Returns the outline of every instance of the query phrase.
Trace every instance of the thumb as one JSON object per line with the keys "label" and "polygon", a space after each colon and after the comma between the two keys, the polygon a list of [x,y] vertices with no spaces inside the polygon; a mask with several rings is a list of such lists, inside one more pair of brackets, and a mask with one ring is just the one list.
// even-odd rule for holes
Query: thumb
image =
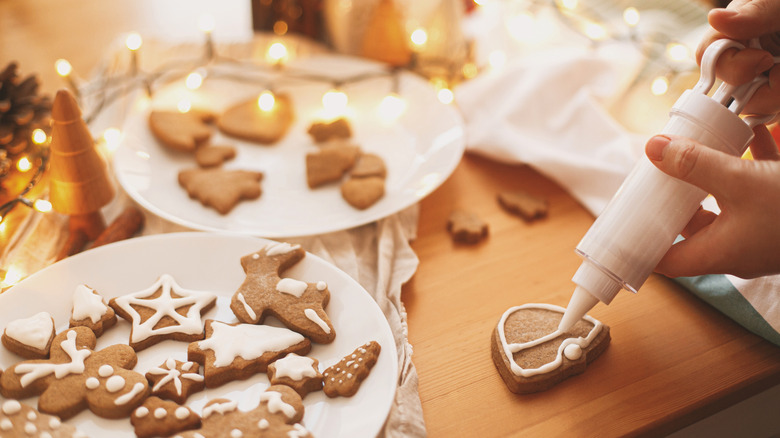
{"label": "thumb", "polygon": [[712,194],[717,198],[728,193],[728,185],[734,181],[735,176],[741,169],[741,159],[719,152],[688,138],[672,136],[659,136],[652,137],[647,143],[645,150],[647,156],[658,169],[671,176],[694,185]]}
{"label": "thumb", "polygon": [[776,18],[780,16],[780,2],[772,0],[735,0],[725,9],[714,9],[708,14],[708,19],[713,28],[730,38],[741,40],[745,40],[780,31],[780,21]]}

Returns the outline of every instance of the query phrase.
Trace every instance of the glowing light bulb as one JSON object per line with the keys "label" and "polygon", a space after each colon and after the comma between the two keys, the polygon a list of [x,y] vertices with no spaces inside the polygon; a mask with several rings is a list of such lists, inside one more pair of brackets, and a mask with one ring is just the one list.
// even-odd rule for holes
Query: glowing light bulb
{"label": "glowing light bulb", "polygon": [[348,102],[348,97],[343,91],[336,89],[332,89],[324,94],[322,98],[322,103],[324,108],[327,113],[334,117],[343,114],[346,110]]}
{"label": "glowing light bulb", "polygon": [[32,131],[32,140],[34,144],[39,145],[43,144],[47,141],[48,137],[42,129],[38,128]]}
{"label": "glowing light bulb", "polygon": [[669,82],[667,78],[663,76],[661,76],[654,79],[651,84],[651,91],[653,95],[660,96],[665,94],[668,90],[669,86]]}
{"label": "glowing light bulb", "polygon": [[412,32],[410,39],[417,46],[422,46],[427,42],[428,38],[427,32],[423,28],[418,28]]}
{"label": "glowing light bulb", "polygon": [[34,200],[33,207],[34,209],[40,212],[45,213],[50,212],[52,209],[52,204],[47,200],[43,199],[39,199],[35,201]]}
{"label": "glowing light bulb", "polygon": [[109,128],[104,131],[103,136],[106,146],[109,151],[114,151],[119,145],[121,138],[121,131],[116,128]]}
{"label": "glowing light bulb", "polygon": [[448,88],[441,88],[437,93],[437,97],[440,102],[444,104],[450,104],[454,102],[454,93]]}
{"label": "glowing light bulb", "polygon": [[629,7],[624,10],[623,14],[623,18],[626,23],[631,27],[635,27],[639,23],[640,17],[639,11],[634,7]]}
{"label": "glowing light bulb", "polygon": [[478,68],[476,64],[472,62],[467,62],[462,68],[462,73],[465,79],[471,79],[475,77],[476,77],[479,72]]}
{"label": "glowing light bulb", "polygon": [[507,58],[506,54],[503,51],[497,50],[490,53],[489,58],[489,63],[492,68],[496,69],[504,66],[506,62]]}
{"label": "glowing light bulb", "polygon": [[4,278],[2,282],[0,282],[0,287],[8,287],[13,285],[19,282],[23,277],[23,275],[16,266],[10,266],[6,272]]}
{"label": "glowing light bulb", "polygon": [[210,33],[214,31],[215,27],[215,21],[213,17],[209,14],[201,14],[198,19],[198,29],[205,33]]}
{"label": "glowing light bulb", "polygon": [[178,111],[182,113],[186,113],[190,111],[192,107],[191,103],[188,99],[184,99],[180,101],[179,101],[177,105],[177,107]]}
{"label": "glowing light bulb", "polygon": [[584,32],[586,36],[593,40],[597,41],[604,40],[607,36],[606,29],[602,26],[596,23],[592,22],[587,22],[584,28]]}
{"label": "glowing light bulb", "polygon": [[203,81],[203,77],[200,73],[196,72],[192,72],[186,77],[185,81],[185,85],[188,89],[193,90],[198,89],[202,85]]}
{"label": "glowing light bulb", "polygon": [[565,9],[572,10],[576,9],[578,6],[578,0],[562,0],[561,2],[561,6],[565,8]]}
{"label": "glowing light bulb", "polygon": [[269,48],[267,54],[267,58],[271,63],[276,64],[282,64],[287,59],[288,55],[288,51],[285,45],[282,43],[277,42],[272,44]]}
{"label": "glowing light bulb", "polygon": [[16,167],[21,172],[25,172],[29,171],[32,167],[32,162],[27,157],[23,157],[18,160]]}
{"label": "glowing light bulb", "polygon": [[405,100],[395,93],[391,93],[384,97],[379,106],[379,113],[382,118],[389,121],[396,120],[405,110],[407,105]]}
{"label": "glowing light bulb", "polygon": [[691,58],[690,51],[687,46],[679,43],[671,43],[667,45],[666,53],[669,59],[673,61],[678,62],[684,61]]}
{"label": "glowing light bulb", "polygon": [[63,59],[58,59],[55,63],[55,68],[57,72],[61,77],[65,77],[69,76],[72,72],[72,66],[67,60]]}
{"label": "glowing light bulb", "polygon": [[259,96],[257,102],[259,108],[264,111],[270,111],[274,108],[275,102],[275,97],[273,93],[268,90],[264,90]]}
{"label": "glowing light bulb", "polygon": [[126,38],[125,43],[127,48],[131,51],[137,51],[142,45],[143,40],[141,36],[137,33],[130,33]]}

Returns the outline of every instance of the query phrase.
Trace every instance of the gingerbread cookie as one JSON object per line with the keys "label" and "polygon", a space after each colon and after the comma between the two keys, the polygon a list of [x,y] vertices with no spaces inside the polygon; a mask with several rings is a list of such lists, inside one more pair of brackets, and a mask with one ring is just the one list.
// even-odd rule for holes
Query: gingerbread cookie
{"label": "gingerbread cookie", "polygon": [[156,110],[151,112],[149,116],[149,126],[152,133],[164,146],[177,151],[192,152],[199,146],[205,143],[211,137],[212,129],[206,124],[214,120],[213,114],[202,111],[193,111],[185,112]]}
{"label": "gingerbread cookie", "polygon": [[206,339],[191,343],[188,349],[188,359],[204,365],[204,375],[206,387],[211,388],[218,387],[229,381],[246,379],[257,373],[266,372],[268,364],[292,352],[306,354],[311,349],[311,342],[300,334],[284,328],[263,325],[241,324],[229,324],[212,320],[206,320]]}
{"label": "gingerbread cookie", "polygon": [[178,175],[178,182],[188,193],[190,197],[199,201],[205,206],[213,208],[222,215],[227,214],[242,200],[258,199],[262,193],[260,183],[263,177],[263,172],[244,170],[230,170],[218,168],[203,169],[202,168],[182,170]]}
{"label": "gingerbread cookie", "polygon": [[30,317],[12,321],[6,327],[1,338],[3,345],[10,351],[15,353],[24,358],[31,359],[40,359],[48,357],[50,347],[55,335],[54,321],[50,314],[46,312],[40,312]]}
{"label": "gingerbread cookie", "polygon": [[343,118],[339,118],[329,122],[315,122],[311,124],[307,131],[307,132],[315,142],[320,143],[335,139],[346,139],[352,136],[351,128],[347,119]]}
{"label": "gingerbread cookie", "polygon": [[165,274],[149,287],[140,291],[111,299],[109,304],[119,316],[132,323],[129,345],[138,352],[161,341],[169,339],[186,342],[203,339],[204,331],[201,315],[213,307],[216,302],[216,294],[185,289],[176,283],[172,276]]}
{"label": "gingerbread cookie", "polygon": [[384,178],[375,176],[370,177],[356,178],[352,177],[345,181],[341,186],[341,194],[345,201],[355,208],[362,210],[372,206],[384,196],[385,192],[385,183]]}
{"label": "gingerbread cookie", "polygon": [[469,244],[475,244],[481,241],[488,236],[488,225],[475,213],[462,210],[456,210],[451,213],[447,223],[447,229],[454,241]]}
{"label": "gingerbread cookie", "polygon": [[169,357],[161,366],[152,368],[146,373],[146,378],[152,386],[152,394],[161,398],[172,400],[179,404],[184,404],[189,395],[195,392],[201,391],[205,388],[204,377],[198,373],[199,369],[199,365],[194,362],[182,362]]}
{"label": "gingerbread cookie", "polygon": [[219,119],[217,124],[222,133],[238,138],[263,144],[272,144],[277,142],[286,134],[294,119],[294,113],[291,99],[286,95],[278,93],[275,97],[273,108],[267,111],[260,108],[256,99],[240,103],[227,109]]}
{"label": "gingerbread cookie", "polygon": [[128,416],[149,395],[149,388],[145,377],[132,370],[138,359],[133,349],[126,345],[113,345],[95,352],[96,338],[94,333],[86,327],[75,327],[58,334],[52,343],[50,360],[29,360],[18,363],[5,371],[0,377],[0,393],[6,398],[25,398],[39,394],[38,407],[39,411],[69,419],[87,407],[96,415],[106,418],[119,418]]}
{"label": "gingerbread cookie", "polygon": [[317,391],[322,389],[323,381],[323,376],[320,372],[318,366],[318,360],[304,356],[300,356],[294,353],[291,353],[284,357],[270,364],[267,371],[271,384],[275,385],[279,384],[288,386],[295,390],[303,399],[309,392]]}
{"label": "gingerbread cookie", "polygon": [[166,437],[182,431],[196,429],[201,426],[201,418],[189,408],[171,401],[163,400],[155,396],[151,396],[144,401],[143,405],[135,409],[130,418],[131,423],[138,438],[144,438],[160,436]]}
{"label": "gingerbread cookie", "polygon": [[319,148],[316,152],[306,154],[306,165],[307,183],[309,187],[313,189],[328,183],[340,181],[345,173],[354,165],[360,152],[359,146],[344,142],[331,142]]}
{"label": "gingerbread cookie", "polygon": [[370,153],[364,153],[359,156],[353,168],[351,169],[350,174],[353,177],[358,178],[375,176],[376,177],[385,178],[387,173],[385,162],[380,156]]}
{"label": "gingerbread cookie", "polygon": [[546,199],[536,197],[524,192],[518,191],[505,191],[498,194],[497,198],[499,203],[505,210],[522,218],[527,221],[531,221],[537,219],[546,217],[548,209],[548,203]]}
{"label": "gingerbread cookie", "polygon": [[305,257],[306,253],[299,245],[291,245],[287,243],[271,243],[257,252],[241,257],[241,264],[247,276],[243,283],[232,297],[230,308],[240,321],[253,324],[262,323],[268,315],[273,315],[289,328],[306,336],[314,342],[321,343],[330,343],[335,339],[336,333],[324,308],[328,304],[330,293],[325,282],[308,283],[290,278],[281,278],[281,273],[297,263]]}
{"label": "gingerbread cookie", "polygon": [[55,416],[48,415],[40,412],[28,405],[15,400],[6,400],[0,407],[0,436],[9,437],[86,438],[86,435],[70,425],[62,423],[60,419]]}
{"label": "gingerbread cookie", "polygon": [[198,148],[195,152],[195,159],[198,165],[202,168],[216,167],[231,159],[235,158],[236,154],[236,149],[231,146],[219,146],[207,145]]}
{"label": "gingerbread cookie", "polygon": [[311,438],[311,434],[299,423],[304,416],[304,407],[300,396],[290,388],[282,385],[273,385],[260,394],[260,401],[257,407],[247,412],[239,410],[237,402],[224,399],[215,399],[206,404],[203,410],[202,419],[202,425],[200,429],[184,432],[175,436],[183,438],[224,437],[262,437]]}
{"label": "gingerbread cookie", "polygon": [[609,327],[587,315],[566,332],[559,331],[558,326],[565,310],[561,307],[547,304],[527,304],[508,309],[502,316],[493,332],[491,346],[493,362],[508,388],[515,393],[529,393],[547,390],[566,378],[584,372],[586,366],[600,355],[607,347],[610,339]]}
{"label": "gingerbread cookie", "polygon": [[86,285],[78,285],[74,291],[72,311],[69,325],[71,327],[82,326],[90,328],[98,338],[103,334],[104,330],[115,325],[117,318],[113,309],[107,305],[102,297],[93,289]]}
{"label": "gingerbread cookie", "polygon": [[368,376],[371,370],[376,363],[382,347],[376,341],[372,341],[358,348],[351,354],[343,358],[336,364],[328,368],[323,372],[324,382],[324,386],[323,390],[327,396],[332,398],[339,396],[349,397],[355,394],[358,390],[361,384]]}

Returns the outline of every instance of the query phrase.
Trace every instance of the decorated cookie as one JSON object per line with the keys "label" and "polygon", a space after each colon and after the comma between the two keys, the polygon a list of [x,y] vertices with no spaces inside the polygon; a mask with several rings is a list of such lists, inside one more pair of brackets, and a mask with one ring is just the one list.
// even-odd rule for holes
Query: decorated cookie
{"label": "decorated cookie", "polygon": [[193,152],[199,146],[205,143],[212,136],[212,129],[208,125],[214,118],[212,114],[204,111],[191,111],[183,113],[178,111],[157,111],[150,112],[149,119],[149,128],[157,140],[170,149],[187,152]]}
{"label": "decorated cookie", "polygon": [[375,176],[376,177],[385,178],[387,173],[386,165],[381,157],[375,154],[365,153],[359,156],[354,166],[350,172],[350,176],[358,178]]}
{"label": "decorated cookie", "polygon": [[384,178],[375,176],[358,178],[352,177],[346,180],[341,186],[341,194],[345,201],[355,208],[362,210],[367,208],[373,205],[385,195],[385,183]]}
{"label": "decorated cookie", "polygon": [[257,407],[249,411],[239,411],[237,402],[224,399],[217,399],[210,401],[203,409],[201,429],[184,432],[174,436],[182,438],[227,437],[234,438],[265,437],[312,438],[311,434],[299,423],[303,417],[304,407],[300,396],[290,388],[282,385],[273,385],[260,394],[260,401]]}
{"label": "decorated cookie", "polygon": [[103,334],[104,330],[115,325],[117,318],[113,309],[107,305],[102,297],[93,289],[86,285],[80,285],[76,287],[73,296],[73,303],[70,321],[70,327],[82,326],[90,328],[98,338]]}
{"label": "decorated cookie", "polygon": [[335,139],[346,139],[352,136],[351,128],[347,119],[343,118],[339,118],[329,122],[315,122],[311,124],[307,131],[315,142],[320,143]]}
{"label": "decorated cookie", "polygon": [[478,243],[488,236],[488,225],[475,213],[463,210],[456,210],[451,213],[447,223],[447,229],[454,241],[462,243],[473,244]]}
{"label": "decorated cookie", "polygon": [[151,396],[140,406],[134,410],[130,418],[131,423],[138,438],[145,438],[159,436],[167,437],[178,432],[199,428],[201,425],[201,420],[200,416],[187,407],[183,406],[171,401],[163,400],[155,396]]}
{"label": "decorated cookie", "polygon": [[140,291],[111,299],[109,303],[119,316],[131,322],[131,328],[129,345],[137,351],[142,350],[161,341],[169,339],[186,342],[203,339],[204,331],[201,315],[216,304],[216,294],[185,289],[176,283],[172,276],[164,274],[151,286]]}
{"label": "decorated cookie", "polygon": [[204,365],[204,375],[206,387],[211,388],[218,387],[229,381],[246,379],[257,373],[266,372],[268,364],[292,352],[303,354],[309,353],[311,342],[300,334],[284,328],[263,325],[241,324],[229,324],[217,321],[206,320],[206,339],[190,343],[188,350],[188,359]]}
{"label": "decorated cookie", "polygon": [[50,347],[55,335],[54,321],[50,314],[46,312],[40,312],[30,317],[12,321],[6,327],[1,338],[2,343],[6,348],[22,357],[30,359],[39,359],[48,357]]}
{"label": "decorated cookie", "polygon": [[214,209],[221,214],[227,214],[242,200],[258,199],[262,193],[260,182],[263,178],[263,172],[236,169],[232,170],[217,168],[210,168],[206,169],[196,168],[181,171],[178,175],[178,182],[187,192],[191,198],[196,199],[203,205]]}
{"label": "decorated cookie", "polygon": [[587,315],[566,332],[562,332],[557,329],[565,309],[561,307],[547,304],[527,304],[508,309],[502,316],[493,332],[491,346],[493,362],[505,383],[513,393],[532,393],[546,390],[569,377],[584,372],[586,366],[600,355],[606,348],[610,340],[609,327]]}
{"label": "decorated cookie", "polygon": [[146,378],[152,386],[152,394],[159,397],[175,401],[176,403],[183,404],[190,394],[203,390],[205,385],[203,376],[198,373],[199,369],[199,365],[194,362],[181,362],[169,357],[160,367],[151,368],[146,374]]}
{"label": "decorated cookie", "polygon": [[52,343],[50,360],[29,360],[18,363],[5,371],[0,377],[0,392],[6,398],[24,398],[40,394],[38,406],[39,411],[68,419],[88,407],[96,415],[106,418],[119,418],[128,416],[149,394],[149,388],[145,377],[132,370],[137,361],[136,353],[127,345],[113,345],[95,352],[96,338],[94,333],[86,327],[75,327],[58,334]]}
{"label": "decorated cookie", "polygon": [[0,406],[0,437],[22,437],[75,438],[86,438],[86,435],[79,431],[75,427],[63,423],[59,418],[39,412],[34,408],[28,405],[15,400],[6,400]]}
{"label": "decorated cookie", "polygon": [[323,381],[323,376],[320,372],[318,366],[318,360],[308,357],[291,353],[283,358],[276,361],[269,365],[267,371],[271,384],[275,385],[279,384],[288,386],[295,390],[303,399],[309,392],[317,391],[322,389]]}
{"label": "decorated cookie", "polygon": [[547,216],[548,207],[548,203],[546,199],[536,197],[524,192],[518,191],[506,191],[498,194],[497,198],[499,203],[505,210],[522,218],[527,221],[530,221]]}
{"label": "decorated cookie", "polygon": [[227,135],[246,140],[263,144],[272,144],[277,142],[286,134],[294,119],[294,114],[292,102],[288,96],[283,94],[276,94],[273,108],[267,111],[259,107],[257,99],[246,101],[227,109],[218,120],[218,128]]}
{"label": "decorated cookie", "polygon": [[313,189],[328,183],[340,181],[345,173],[354,165],[360,153],[360,149],[358,146],[344,142],[330,142],[313,152],[306,154],[307,185]]}
{"label": "decorated cookie", "polygon": [[271,243],[259,251],[242,257],[241,264],[247,277],[232,297],[230,308],[240,321],[253,324],[262,323],[268,315],[272,315],[281,321],[284,325],[318,343],[330,343],[335,339],[336,333],[324,308],[328,303],[330,295],[327,285],[324,281],[310,283],[290,278],[282,278],[281,273],[297,263],[305,257],[305,251],[298,245],[291,245],[287,243]]}
{"label": "decorated cookie", "polygon": [[324,391],[327,396],[332,398],[339,396],[349,397],[355,394],[358,390],[361,384],[368,376],[371,370],[376,363],[382,347],[376,341],[372,341],[357,348],[352,354],[348,355],[336,364],[328,368],[323,372],[324,382]]}
{"label": "decorated cookie", "polygon": [[195,152],[195,159],[199,166],[203,168],[214,167],[218,166],[227,161],[236,157],[236,151],[235,147],[229,146],[219,146],[207,145],[198,148]]}

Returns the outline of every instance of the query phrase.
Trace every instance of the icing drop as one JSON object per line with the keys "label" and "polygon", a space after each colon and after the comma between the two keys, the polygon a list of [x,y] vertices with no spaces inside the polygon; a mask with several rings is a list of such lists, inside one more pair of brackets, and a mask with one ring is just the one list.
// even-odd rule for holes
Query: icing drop
{"label": "icing drop", "polygon": [[62,424],[60,419],[56,417],[52,417],[49,421],[49,427],[54,430],[54,429],[58,429],[61,425]]}
{"label": "icing drop", "polygon": [[259,429],[264,430],[268,428],[270,424],[264,417],[263,419],[259,420],[258,423],[258,428],[261,428]]}
{"label": "icing drop", "polygon": [[0,421],[0,430],[6,431],[11,430],[12,427],[13,429],[13,423],[7,418]]}
{"label": "icing drop", "polygon": [[305,316],[310,320],[316,324],[327,334],[331,334],[331,329],[325,321],[317,314],[315,310],[307,308],[304,311]]}
{"label": "icing drop", "polygon": [[582,355],[582,349],[577,343],[573,343],[568,345],[564,348],[563,353],[566,358],[570,360],[575,360],[579,359]]}
{"label": "icing drop", "polygon": [[41,350],[45,350],[54,332],[54,327],[52,318],[50,314],[46,312],[40,312],[28,318],[16,320],[11,322],[6,326],[5,335],[25,345]]}
{"label": "icing drop", "polygon": [[21,411],[21,403],[16,400],[9,400],[4,402],[2,406],[2,412],[7,415],[14,415]]}
{"label": "icing drop", "polygon": [[276,284],[276,290],[280,292],[292,295],[299,298],[303,295],[308,286],[305,282],[289,278],[283,278]]}
{"label": "icing drop", "polygon": [[266,251],[266,255],[271,256],[286,254],[290,252],[294,251],[300,248],[299,244],[292,245],[286,242],[279,242],[277,243],[271,243],[265,247]]}
{"label": "icing drop", "polygon": [[288,437],[289,438],[303,438],[309,436],[310,436],[308,431],[301,425],[297,423],[293,425],[293,431],[289,431],[287,435]]}
{"label": "icing drop", "polygon": [[230,433],[230,437],[233,438],[240,438],[244,435],[243,434],[240,429],[232,429]]}
{"label": "icing drop", "polygon": [[35,421],[37,418],[37,416],[35,412],[33,411],[29,411],[27,415],[27,419],[30,421]]}
{"label": "icing drop", "polygon": [[214,413],[224,414],[228,412],[234,411],[237,407],[237,401],[228,401],[230,402],[219,403],[215,403],[205,407],[202,412],[202,416],[204,419],[208,417]]}
{"label": "icing drop", "polygon": [[161,407],[155,409],[154,414],[153,414],[155,418],[160,419],[166,417],[167,413],[166,409]]}
{"label": "icing drop", "polygon": [[183,420],[187,418],[190,414],[190,412],[188,408],[181,406],[179,408],[178,406],[174,412],[175,417],[180,420]]}
{"label": "icing drop", "polygon": [[14,368],[16,374],[22,374],[20,381],[22,387],[25,387],[39,378],[53,374],[59,379],[71,374],[80,374],[84,372],[85,368],[84,360],[91,354],[91,350],[85,349],[79,350],[76,345],[76,341],[77,333],[72,330],[67,332],[66,339],[61,344],[62,350],[70,357],[71,361],[67,363],[21,363]]}
{"label": "icing drop", "polygon": [[31,435],[37,432],[37,428],[35,425],[35,424],[29,422],[25,424],[24,431],[29,435]]}
{"label": "icing drop", "polygon": [[314,360],[308,357],[298,355],[294,353],[289,353],[287,356],[274,362],[274,365],[276,370],[275,377],[287,377],[293,380],[300,380],[304,377],[316,377],[316,372],[313,366]]}
{"label": "icing drop", "polygon": [[267,402],[269,412],[276,413],[281,412],[289,418],[293,418],[295,416],[296,412],[295,408],[282,400],[282,394],[275,391],[266,391],[260,394],[260,402]]}
{"label": "icing drop", "polygon": [[115,404],[119,406],[126,404],[139,394],[144,391],[147,387],[146,383],[137,382],[129,392],[115,399]]}
{"label": "icing drop", "polygon": [[85,386],[89,389],[93,390],[99,387],[100,383],[99,379],[98,379],[94,377],[88,377],[85,382]]}
{"label": "icing drop", "polygon": [[124,388],[126,383],[125,379],[121,376],[115,375],[109,378],[106,382],[106,388],[108,392],[113,393],[117,392]]}
{"label": "icing drop", "polygon": [[144,406],[140,406],[142,407],[138,407],[135,411],[135,416],[139,418],[143,418],[149,414],[149,409]]}
{"label": "icing drop", "polygon": [[256,314],[252,308],[247,303],[243,294],[239,292],[237,295],[237,298],[242,305],[243,305],[244,309],[250,318],[250,319],[254,320],[257,318]]}
{"label": "icing drop", "polygon": [[76,287],[73,297],[73,303],[72,320],[79,321],[89,318],[93,324],[98,323],[109,308],[103,301],[102,297],[93,292],[94,290],[83,284]]}
{"label": "icing drop", "polygon": [[316,283],[316,287],[318,291],[322,291],[326,289],[327,287],[327,283],[324,281],[319,281]]}
{"label": "icing drop", "polygon": [[300,334],[284,328],[263,325],[241,324],[233,326],[214,320],[211,324],[213,331],[210,337],[198,343],[199,348],[205,350],[209,349],[215,352],[214,366],[221,367],[230,365],[238,357],[248,360],[255,359],[270,351],[280,351],[302,342],[305,338]]}
{"label": "icing drop", "polygon": [[101,365],[98,370],[98,375],[102,377],[108,377],[112,375],[113,373],[113,368],[111,365],[105,364],[106,365]]}

